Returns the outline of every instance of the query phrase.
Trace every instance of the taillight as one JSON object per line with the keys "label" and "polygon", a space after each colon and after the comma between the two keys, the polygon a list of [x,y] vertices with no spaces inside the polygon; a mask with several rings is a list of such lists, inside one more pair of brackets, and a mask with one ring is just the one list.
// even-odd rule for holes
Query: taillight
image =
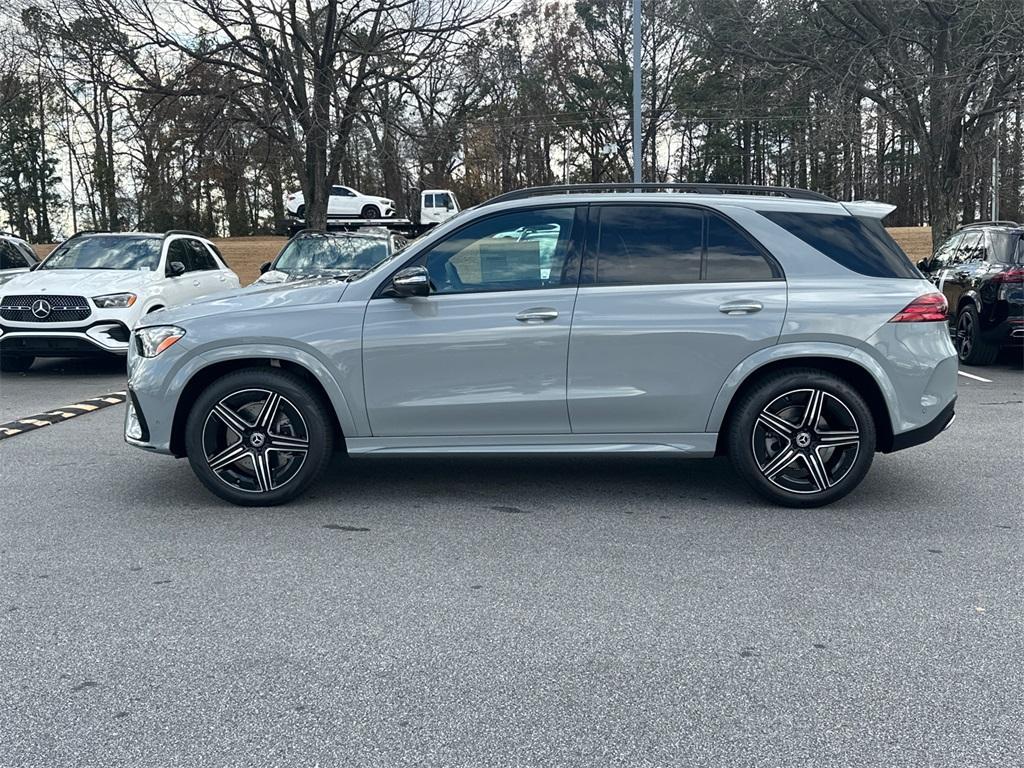
{"label": "taillight", "polygon": [[947,320],[948,304],[944,295],[936,292],[923,295],[918,297],[892,318],[889,322],[893,323],[914,322],[943,322]]}
{"label": "taillight", "polygon": [[1024,286],[1024,268],[1015,267],[992,276],[990,280],[998,285],[998,300],[1007,300],[1011,294],[1021,290]]}

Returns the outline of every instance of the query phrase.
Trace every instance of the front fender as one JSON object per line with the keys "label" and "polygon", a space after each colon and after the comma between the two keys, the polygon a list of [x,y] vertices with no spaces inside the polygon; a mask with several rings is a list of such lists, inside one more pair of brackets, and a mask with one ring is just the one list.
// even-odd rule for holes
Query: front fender
{"label": "front fender", "polygon": [[304,368],[323,386],[335,411],[343,433],[348,436],[360,436],[368,433],[368,424],[360,425],[354,416],[340,384],[324,361],[310,351],[289,345],[270,342],[233,343],[233,344],[204,351],[196,357],[176,375],[171,386],[172,391],[180,392],[191,378],[202,369],[218,363],[243,359],[283,360]]}
{"label": "front fender", "polygon": [[898,396],[890,380],[877,360],[863,350],[842,344],[827,342],[800,343],[782,344],[760,350],[745,359],[734,368],[720,389],[710,413],[706,428],[706,432],[719,432],[722,428],[725,415],[734,396],[748,378],[766,365],[783,360],[797,360],[815,357],[832,358],[856,363],[871,375],[883,395],[891,424],[896,425],[901,423],[898,417]]}
{"label": "front fender", "polygon": [[[253,339],[228,345],[195,349],[179,358],[165,361],[160,356],[141,364],[132,347],[129,351],[129,387],[137,401],[147,422],[149,439],[147,447],[158,452],[170,453],[176,419],[186,387],[201,371],[219,363],[237,363],[247,360],[281,360],[300,366],[314,376],[324,389],[338,419],[342,432],[348,437],[366,436],[370,433],[364,410],[353,409],[340,384],[328,365],[314,352],[285,343]],[[356,391],[361,391],[361,370],[358,384]]]}

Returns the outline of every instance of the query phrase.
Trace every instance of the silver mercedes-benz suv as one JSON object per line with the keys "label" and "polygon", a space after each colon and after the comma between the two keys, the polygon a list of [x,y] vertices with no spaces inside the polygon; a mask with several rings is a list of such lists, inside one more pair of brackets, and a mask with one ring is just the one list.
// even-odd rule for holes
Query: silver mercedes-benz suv
{"label": "silver mercedes-benz suv", "polygon": [[336,447],[359,454],[520,453],[667,453],[689,458],[729,454],[739,474],[758,492],[781,505],[818,506],[839,499],[859,485],[875,455],[930,441],[953,420],[958,362],[946,325],[946,303],[887,234],[880,221],[893,207],[877,202],[840,203],[817,193],[786,188],[647,184],[546,187],[502,195],[463,213],[358,278],[313,280],[225,295],[148,316],[132,336],[125,435],[132,445],[188,458],[197,476],[213,493],[240,505],[272,505],[296,497],[322,473]]}

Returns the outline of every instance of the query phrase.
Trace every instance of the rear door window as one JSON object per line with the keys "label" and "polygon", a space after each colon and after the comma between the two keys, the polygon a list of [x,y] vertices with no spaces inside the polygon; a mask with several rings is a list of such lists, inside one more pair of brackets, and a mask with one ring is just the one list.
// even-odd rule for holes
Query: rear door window
{"label": "rear door window", "polygon": [[701,209],[672,206],[623,205],[619,206],[600,206],[595,282],[600,285],[633,285],[688,283],[700,280],[703,242],[703,213]]}
{"label": "rear door window", "polygon": [[191,249],[193,268],[197,271],[207,271],[219,269],[211,254],[204,244],[196,240],[187,240]]}
{"label": "rear door window", "polygon": [[808,213],[770,210],[758,213],[834,261],[848,269],[866,276],[888,278],[921,278],[920,273],[883,227],[880,220],[868,217],[827,213]]}
{"label": "rear door window", "polygon": [[721,215],[695,207],[656,205],[596,206],[599,217],[596,251],[596,284],[638,285],[679,284],[702,281],[713,282],[760,281],[781,278],[781,272],[748,234]]}
{"label": "rear door window", "polygon": [[983,259],[983,254],[984,236],[982,232],[969,232],[964,235],[953,261],[954,264],[960,264],[971,261],[975,261]]}

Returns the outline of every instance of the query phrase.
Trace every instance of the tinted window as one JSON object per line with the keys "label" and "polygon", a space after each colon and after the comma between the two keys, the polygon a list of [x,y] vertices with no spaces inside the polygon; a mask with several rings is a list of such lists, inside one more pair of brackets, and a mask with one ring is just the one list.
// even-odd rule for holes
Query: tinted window
{"label": "tinted window", "polygon": [[717,215],[709,214],[707,218],[707,241],[705,279],[713,282],[736,281],[753,281],[770,280],[776,277],[774,268],[746,235],[729,222]]}
{"label": "tinted window", "polygon": [[664,206],[637,205],[633,206],[599,206],[600,218],[597,248],[596,284],[656,284],[693,282],[699,280],[701,263],[703,212],[698,209]]}
{"label": "tinted window", "polygon": [[183,264],[186,272],[194,271],[195,267],[193,261],[192,251],[187,242],[184,238],[177,238],[168,243],[167,262],[168,267],[173,262],[179,262]]}
{"label": "tinted window", "polygon": [[758,211],[763,216],[846,268],[867,276],[893,278],[921,278],[920,274],[877,219],[847,215],[774,211]]}
{"label": "tinted window", "polygon": [[21,251],[11,242],[4,240],[0,240],[0,269],[4,270],[9,269],[22,269],[30,265]]}
{"label": "tinted window", "polygon": [[56,249],[38,269],[100,269],[123,270],[155,270],[159,263],[162,240],[160,237],[136,237],[120,235],[89,235],[74,238],[66,241]]}
{"label": "tinted window", "polygon": [[191,249],[194,269],[202,271],[216,270],[218,267],[211,254],[207,248],[200,242],[195,240],[189,240],[188,242]]}
{"label": "tinted window", "polygon": [[517,211],[491,217],[466,226],[428,252],[418,263],[427,267],[434,293],[456,293],[537,289],[576,284],[578,271],[568,263],[569,244],[574,214],[574,208],[550,208],[537,210]]}
{"label": "tinted window", "polygon": [[954,261],[957,264],[984,259],[984,236],[982,232],[967,232],[964,236],[957,251]]}
{"label": "tinted window", "polygon": [[426,194],[423,198],[423,207],[428,208],[435,207],[434,200],[434,196],[431,194]]}
{"label": "tinted window", "polygon": [[990,256],[990,261],[1002,263],[1017,263],[1021,262],[1022,249],[1024,245],[1024,236],[1019,232],[994,230],[989,233],[992,244],[992,252]]}
{"label": "tinted window", "polygon": [[955,234],[942,244],[933,257],[930,269],[939,269],[948,266],[953,260],[955,256],[956,250],[963,238],[963,234]]}

